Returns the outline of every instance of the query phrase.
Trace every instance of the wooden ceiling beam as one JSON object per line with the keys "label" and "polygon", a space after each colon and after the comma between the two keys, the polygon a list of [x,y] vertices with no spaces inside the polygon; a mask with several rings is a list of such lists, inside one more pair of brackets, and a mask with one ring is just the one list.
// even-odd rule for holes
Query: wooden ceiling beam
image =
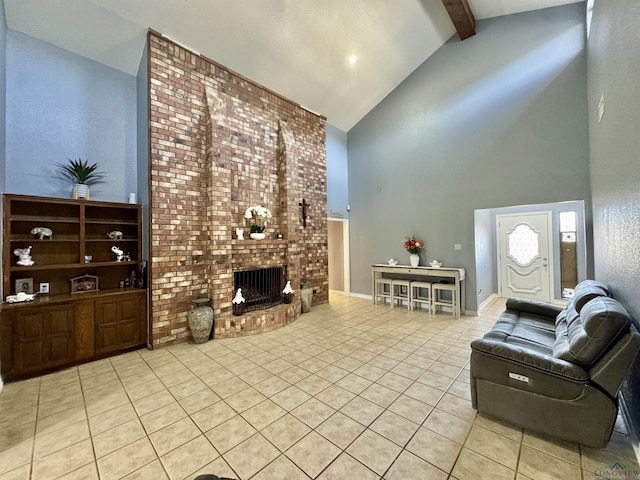
{"label": "wooden ceiling beam", "polygon": [[464,40],[476,34],[475,25],[475,19],[468,4],[467,0],[442,0],[443,3],[452,21],[461,40]]}

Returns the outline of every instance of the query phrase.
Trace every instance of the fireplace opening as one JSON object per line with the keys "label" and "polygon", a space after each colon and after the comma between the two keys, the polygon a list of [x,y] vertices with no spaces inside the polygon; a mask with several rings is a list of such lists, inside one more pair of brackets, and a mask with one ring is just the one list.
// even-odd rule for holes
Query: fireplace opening
{"label": "fireplace opening", "polygon": [[234,272],[234,292],[237,292],[238,287],[242,289],[242,294],[245,299],[245,311],[252,311],[270,308],[283,302],[282,293],[284,286],[284,267],[271,267],[266,268]]}

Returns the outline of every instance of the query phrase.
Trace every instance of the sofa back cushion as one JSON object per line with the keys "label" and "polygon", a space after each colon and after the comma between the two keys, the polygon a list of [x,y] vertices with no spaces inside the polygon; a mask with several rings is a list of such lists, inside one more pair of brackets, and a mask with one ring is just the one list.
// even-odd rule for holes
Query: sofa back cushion
{"label": "sofa back cushion", "polygon": [[554,357],[584,366],[590,366],[622,335],[629,331],[631,322],[628,313],[617,301],[605,296],[598,296],[583,304],[579,312],[575,309],[568,309],[565,319],[556,324],[556,338],[553,350]]}

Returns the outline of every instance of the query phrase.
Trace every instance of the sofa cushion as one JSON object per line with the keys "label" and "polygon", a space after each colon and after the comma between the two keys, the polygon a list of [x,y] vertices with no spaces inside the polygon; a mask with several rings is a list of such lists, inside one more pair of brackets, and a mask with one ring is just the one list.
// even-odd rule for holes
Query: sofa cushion
{"label": "sofa cushion", "polygon": [[598,282],[592,281],[585,281],[577,285],[573,296],[568,305],[568,307],[572,307],[580,314],[584,305],[594,298],[601,297],[608,297],[608,289],[598,286]]}
{"label": "sofa cushion", "polygon": [[579,316],[577,311],[569,308],[564,319],[556,323],[556,338],[553,349],[553,356],[560,359],[586,366],[590,366],[602,355],[606,352],[613,342],[629,330],[631,322],[628,313],[618,302],[608,297],[599,296],[594,298],[583,305]]}

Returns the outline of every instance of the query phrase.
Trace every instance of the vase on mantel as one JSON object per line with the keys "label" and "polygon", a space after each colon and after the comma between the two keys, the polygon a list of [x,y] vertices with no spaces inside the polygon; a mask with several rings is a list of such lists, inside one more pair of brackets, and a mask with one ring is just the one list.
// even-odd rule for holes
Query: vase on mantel
{"label": "vase on mantel", "polygon": [[418,267],[420,259],[420,258],[418,254],[410,254],[410,263],[411,267]]}
{"label": "vase on mantel", "polygon": [[209,338],[212,329],[214,317],[212,308],[208,304],[210,300],[209,298],[198,298],[193,301],[194,307],[188,312],[188,319],[189,327],[193,337],[194,342],[198,344],[206,342]]}

